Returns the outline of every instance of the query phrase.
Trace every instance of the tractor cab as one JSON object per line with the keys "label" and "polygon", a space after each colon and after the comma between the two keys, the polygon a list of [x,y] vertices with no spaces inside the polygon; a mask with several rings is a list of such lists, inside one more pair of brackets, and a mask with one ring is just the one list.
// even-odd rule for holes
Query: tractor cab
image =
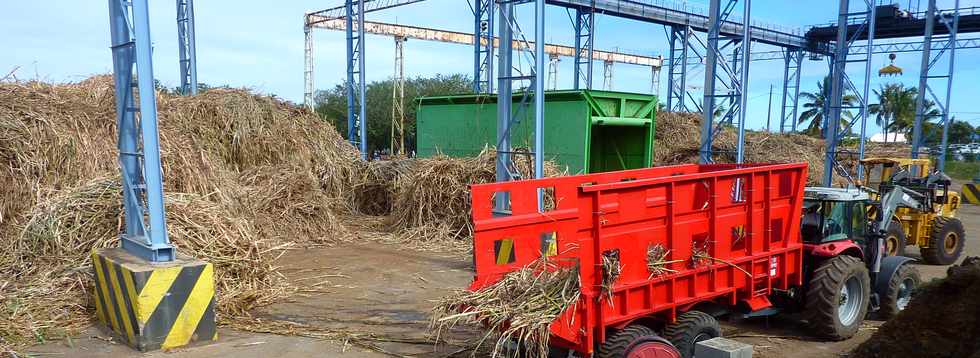
{"label": "tractor cab", "polygon": [[803,210],[803,216],[801,222],[801,232],[804,242],[808,244],[822,244],[832,242],[851,240],[862,245],[867,234],[867,211],[869,203],[869,197],[867,193],[855,188],[839,188],[807,187],[805,191]]}

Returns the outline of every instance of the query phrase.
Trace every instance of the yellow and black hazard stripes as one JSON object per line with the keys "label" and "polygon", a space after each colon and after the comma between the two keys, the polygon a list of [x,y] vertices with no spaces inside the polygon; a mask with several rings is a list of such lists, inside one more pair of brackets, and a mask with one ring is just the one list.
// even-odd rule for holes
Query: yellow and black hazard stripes
{"label": "yellow and black hazard stripes", "polygon": [[514,239],[504,239],[502,240],[498,240],[494,242],[494,246],[496,261],[496,265],[503,265],[515,262],[516,258],[514,251]]}
{"label": "yellow and black hazard stripes", "polygon": [[980,205],[980,184],[969,183],[963,185],[962,194],[964,198],[965,202],[976,205]]}
{"label": "yellow and black hazard stripes", "polygon": [[183,346],[196,341],[206,341],[216,339],[214,270],[213,265],[199,261],[178,261],[171,265],[157,267],[134,263],[131,256],[117,249],[108,249],[93,253],[92,257],[96,280],[95,293],[97,316],[103,323],[121,337],[125,338],[133,347],[143,351],[162,348],[166,349]]}

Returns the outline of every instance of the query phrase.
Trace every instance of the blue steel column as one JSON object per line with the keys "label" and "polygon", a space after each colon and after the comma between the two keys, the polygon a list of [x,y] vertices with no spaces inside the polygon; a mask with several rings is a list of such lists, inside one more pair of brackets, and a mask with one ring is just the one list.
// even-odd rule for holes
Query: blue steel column
{"label": "blue steel column", "polygon": [[[157,113],[152,63],[148,6],[147,0],[109,0],[109,6],[116,102],[119,151],[126,229],[121,241],[122,249],[152,262],[172,261],[175,256],[174,248],[170,244],[166,228],[159,143],[157,127]],[[135,88],[139,94],[139,106],[135,106]],[[132,22],[129,17],[131,7],[132,13]],[[136,74],[136,84],[133,74],[135,68]]]}
{"label": "blue steel column", "polygon": [[[535,135],[534,154],[534,177],[537,179],[543,178],[544,166],[543,122],[544,114],[544,101],[545,97],[544,84],[544,62],[545,55],[544,51],[545,37],[545,0],[535,0],[535,61],[534,66],[535,70],[534,77],[534,113],[535,117],[534,130]],[[539,190],[538,195],[538,207],[540,211],[544,210],[543,205],[543,192]]]}
{"label": "blue steel column", "polygon": [[577,90],[583,87],[581,82],[584,82],[584,89],[592,89],[592,84],[594,56],[594,0],[592,6],[588,10],[576,9],[575,36],[574,80],[573,88]]}
{"label": "blue steel column", "polygon": [[181,83],[180,92],[184,95],[196,95],[198,91],[198,86],[196,62],[196,47],[194,13],[193,0],[177,0],[177,20],[178,30],[179,64]]}
{"label": "blue steel column", "polygon": [[[357,7],[354,6],[354,0],[346,0],[346,13],[347,67],[348,139],[352,145],[359,148],[363,160],[368,158],[366,138],[366,119],[364,71],[364,30],[363,21],[364,1],[357,1]],[[354,31],[356,21],[356,34]]]}
{"label": "blue steel column", "polygon": [[843,78],[848,50],[847,45],[847,36],[849,0],[840,0],[838,23],[838,31],[831,77],[831,86],[829,106],[829,118],[825,116],[825,134],[826,146],[824,176],[824,185],[828,187],[832,186],[836,157],[837,136],[840,125],[843,94]]}
{"label": "blue steel column", "polygon": [[[498,25],[499,31],[498,35],[499,41],[498,69],[497,124],[496,182],[505,182],[513,179],[509,170],[510,156],[511,151],[509,133],[512,98],[512,82],[510,77],[513,73],[512,60],[513,53],[511,23],[514,14],[512,2],[500,2],[498,6],[499,12]],[[502,213],[510,210],[508,193],[496,193],[495,198],[495,212]]]}
{"label": "blue steel column", "polygon": [[703,114],[701,133],[699,162],[704,164],[713,162],[712,155],[712,146],[715,103],[714,92],[715,94],[716,74],[719,57],[718,45],[720,34],[721,17],[720,0],[710,0],[709,11],[709,20],[707,38],[707,43],[705,71],[705,80],[702,112]]}
{"label": "blue steel column", "polygon": [[798,48],[788,48],[784,50],[784,69],[782,103],[780,126],[780,133],[784,132],[787,127],[787,121],[791,122],[789,127],[794,134],[797,130],[798,118],[798,109],[799,87],[802,66],[803,50]]}
{"label": "blue steel column", "polygon": [[[948,142],[948,129],[951,123],[949,116],[949,107],[952,88],[952,77],[955,64],[956,39],[959,25],[959,0],[955,0],[955,7],[950,19],[943,14],[938,14],[935,0],[929,0],[925,34],[923,45],[922,60],[918,93],[916,100],[916,115],[913,129],[912,158],[918,158],[921,147],[924,141],[923,131],[923,123],[927,121],[925,110],[926,93],[932,96],[936,105],[940,111],[940,119],[943,126],[942,139],[939,158],[937,162],[937,169],[944,170],[946,153]],[[937,15],[949,31],[948,40],[945,45],[934,58],[931,53],[935,22]],[[943,75],[932,74],[932,68],[937,65],[942,56],[945,52],[949,53],[947,74]],[[929,84],[929,80],[946,79],[945,98],[941,99]]]}
{"label": "blue steel column", "polygon": [[872,0],[865,0],[868,10],[867,20],[868,32],[863,92],[861,100],[860,119],[859,156],[858,164],[856,168],[856,172],[858,180],[863,182],[864,176],[864,169],[861,160],[865,159],[866,140],[867,122],[869,114],[870,87],[872,68],[872,59],[876,26],[876,7]]}
{"label": "blue steel column", "polygon": [[688,56],[690,26],[672,26],[670,38],[670,55],[669,64],[667,109],[670,111],[687,112],[688,110],[685,103],[686,91],[686,76],[688,65]]}
{"label": "blue steel column", "polygon": [[742,37],[740,79],[739,98],[739,119],[737,140],[736,147],[736,163],[740,164],[744,162],[744,139],[747,102],[749,67],[751,56],[751,35],[750,31],[751,17],[751,0],[744,0],[743,19],[743,30]]}
{"label": "blue steel column", "polygon": [[477,0],[474,9],[474,84],[473,89],[474,93],[486,93],[488,94],[493,92],[493,55],[494,47],[493,43],[494,37],[493,32],[494,16],[494,0]]}

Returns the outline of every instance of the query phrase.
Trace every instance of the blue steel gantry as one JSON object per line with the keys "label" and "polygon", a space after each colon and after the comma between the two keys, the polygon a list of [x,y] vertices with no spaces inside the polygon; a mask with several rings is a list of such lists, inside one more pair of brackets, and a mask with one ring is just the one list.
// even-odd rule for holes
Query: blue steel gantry
{"label": "blue steel gantry", "polygon": [[[929,0],[925,26],[919,87],[916,102],[916,114],[913,130],[912,149],[911,158],[917,158],[924,142],[923,133],[923,123],[925,122],[927,93],[938,108],[940,123],[942,127],[941,154],[938,159],[937,169],[944,170],[945,164],[945,150],[948,144],[948,133],[951,122],[949,114],[949,110],[956,50],[957,38],[960,22],[960,0],[955,0],[955,8],[951,11],[940,11],[936,6],[936,0]],[[939,47],[939,51],[934,56],[932,51],[933,40],[945,36],[945,46]],[[944,57],[947,64],[945,73],[936,68]],[[937,19],[945,31],[935,31]]]}
{"label": "blue steel gantry", "polygon": [[[834,55],[830,57],[831,69],[831,85],[827,121],[824,128],[826,147],[824,175],[824,186],[832,186],[834,173],[838,165],[838,144],[843,137],[851,133],[855,123],[860,123],[860,130],[858,160],[863,159],[864,155],[865,135],[868,113],[868,97],[870,86],[872,48],[875,35],[876,7],[872,0],[861,0],[862,6],[857,7],[863,11],[851,11],[850,0],[840,0],[837,41]],[[863,63],[863,90],[859,90],[846,71],[848,63]],[[860,34],[866,34],[865,38],[868,43],[863,57],[856,59],[847,57],[849,49],[857,39]],[[844,118],[844,112],[850,109],[858,109],[858,115],[851,118]],[[842,99],[849,95],[856,99],[857,104],[848,104]],[[859,181],[863,171],[859,163],[857,171]],[[850,31],[854,23],[858,24],[856,31]]]}
{"label": "blue steel gantry", "polygon": [[[824,183],[829,185],[840,153],[838,142],[855,131],[861,137],[857,155],[863,158],[867,124],[872,54],[923,51],[923,68],[918,103],[923,104],[930,95],[941,109],[944,127],[948,121],[948,100],[955,48],[980,48],[980,39],[957,39],[956,33],[980,31],[980,10],[961,17],[958,3],[954,12],[937,10],[933,0],[929,12],[901,11],[898,5],[877,5],[874,0],[863,0],[859,10],[851,11],[850,0],[840,0],[839,17],[835,25],[802,30],[751,21],[750,0],[743,0],[741,20],[731,16],[739,0],[709,0],[709,12],[669,1],[599,0],[544,0],[544,5],[532,0],[473,0],[470,4],[474,17],[474,92],[495,93],[492,79],[497,78],[497,93],[512,93],[514,81],[527,85],[518,108],[508,101],[498,101],[502,118],[497,118],[502,130],[516,119],[538,85],[535,76],[542,72],[544,58],[531,56],[531,73],[514,75],[513,47],[510,41],[519,30],[512,16],[512,7],[518,4],[535,2],[535,10],[547,4],[574,10],[575,62],[573,88],[592,88],[596,14],[660,24],[669,29],[670,49],[667,108],[672,111],[699,111],[705,114],[700,151],[701,162],[713,161],[711,141],[722,125],[740,127],[735,157],[741,159],[745,109],[745,95],[750,61],[782,59],[784,63],[780,120],[780,132],[797,131],[801,70],[805,55],[815,59],[826,56],[830,65],[831,83],[823,130],[827,143]],[[307,14],[307,72],[306,103],[312,106],[311,21],[327,21],[350,15],[348,19],[348,76],[349,114],[352,139],[362,135],[363,97],[363,49],[358,17],[366,12],[420,2],[425,0],[363,0],[345,0],[345,7]],[[689,68],[705,64],[704,97],[698,101],[689,91]],[[501,163],[509,163],[509,141],[501,136],[498,145]],[[496,24],[500,33],[500,54],[494,71],[493,29]],[[779,51],[751,53],[750,49],[753,42],[781,47]],[[892,39],[924,35],[926,41],[875,43],[876,39]],[[941,56],[949,57],[946,76],[932,74]],[[923,114],[916,119],[915,151],[921,146],[921,125]],[[860,64],[865,76],[848,76],[848,65]],[[503,164],[500,180],[515,179],[514,170]],[[715,109],[723,102],[728,106],[719,120],[715,120]],[[937,80],[945,80],[946,91],[938,96],[932,88],[941,88]],[[855,104],[844,103],[844,95],[856,97]],[[363,142],[355,140],[364,152]],[[941,48],[936,55],[932,48]]]}
{"label": "blue steel gantry", "polygon": [[147,0],[109,0],[110,26],[117,119],[119,157],[125,216],[125,231],[120,240],[123,249],[150,262],[168,262],[175,260],[175,251],[169,240],[165,220],[159,140],[157,124],[157,109],[152,62],[152,51]]}

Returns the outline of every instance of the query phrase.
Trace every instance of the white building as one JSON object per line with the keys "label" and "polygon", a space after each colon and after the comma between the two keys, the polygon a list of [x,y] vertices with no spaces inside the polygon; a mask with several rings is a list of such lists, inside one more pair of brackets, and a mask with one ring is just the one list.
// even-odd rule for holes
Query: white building
{"label": "white building", "polygon": [[871,136],[870,139],[871,142],[884,142],[905,143],[907,142],[906,137],[904,133],[886,133],[878,133]]}

